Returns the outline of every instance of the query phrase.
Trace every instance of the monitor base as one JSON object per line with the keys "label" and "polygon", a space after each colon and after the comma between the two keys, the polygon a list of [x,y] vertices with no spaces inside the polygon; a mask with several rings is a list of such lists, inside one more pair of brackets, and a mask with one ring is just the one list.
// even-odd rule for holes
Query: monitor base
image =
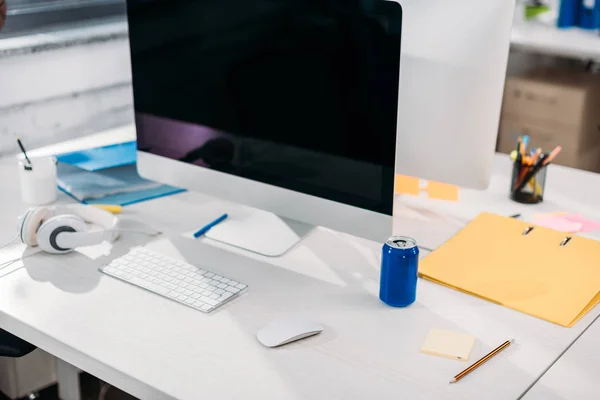
{"label": "monitor base", "polygon": [[229,217],[224,221],[207,232],[206,237],[236,247],[258,254],[270,257],[277,257],[282,255],[295,245],[314,228],[314,226],[301,222],[281,217],[269,212],[241,206],[229,213]]}

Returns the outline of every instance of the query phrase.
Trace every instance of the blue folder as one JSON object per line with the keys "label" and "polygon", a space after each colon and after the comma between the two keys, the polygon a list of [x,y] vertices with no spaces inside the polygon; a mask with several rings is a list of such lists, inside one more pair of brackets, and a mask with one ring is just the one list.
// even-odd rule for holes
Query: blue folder
{"label": "blue folder", "polygon": [[183,189],[147,180],[138,175],[136,165],[136,142],[130,142],[64,154],[57,156],[58,163],[57,168],[59,189],[66,193],[78,201],[87,204],[127,205],[185,191]]}
{"label": "blue folder", "polygon": [[128,142],[90,149],[63,154],[57,156],[57,160],[62,163],[68,164],[91,172],[125,165],[135,164],[136,160],[137,148],[136,141]]}

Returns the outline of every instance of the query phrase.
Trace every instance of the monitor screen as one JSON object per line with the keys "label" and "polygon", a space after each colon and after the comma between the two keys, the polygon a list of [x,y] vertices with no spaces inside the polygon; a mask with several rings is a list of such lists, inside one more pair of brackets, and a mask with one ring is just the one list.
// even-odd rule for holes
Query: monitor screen
{"label": "monitor screen", "polygon": [[139,150],[202,167],[385,214],[392,215],[402,13],[398,3],[373,0],[127,0],[133,79],[134,105]]}

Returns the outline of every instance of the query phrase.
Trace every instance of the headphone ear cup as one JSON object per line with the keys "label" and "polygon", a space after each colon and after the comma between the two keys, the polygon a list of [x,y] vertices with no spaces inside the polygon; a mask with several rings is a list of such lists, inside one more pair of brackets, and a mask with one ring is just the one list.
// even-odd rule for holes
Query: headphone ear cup
{"label": "headphone ear cup", "polygon": [[34,247],[38,245],[37,239],[37,235],[36,235],[42,224],[53,216],[53,212],[47,207],[35,207],[29,209],[21,219],[19,231],[20,238],[23,243],[29,246]]}
{"label": "headphone ear cup", "polygon": [[72,248],[62,248],[57,245],[56,240],[57,233],[66,232],[86,232],[88,229],[87,224],[79,216],[73,215],[59,215],[49,219],[43,223],[37,233],[37,243],[41,249],[49,253],[57,254],[66,253],[72,251]]}

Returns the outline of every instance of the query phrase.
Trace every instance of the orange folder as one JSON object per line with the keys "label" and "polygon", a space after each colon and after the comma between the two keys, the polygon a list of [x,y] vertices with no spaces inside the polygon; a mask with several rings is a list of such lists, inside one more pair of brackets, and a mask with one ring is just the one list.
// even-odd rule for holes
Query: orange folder
{"label": "orange folder", "polygon": [[571,327],[592,308],[600,302],[600,242],[574,235],[564,246],[565,238],[571,235],[514,219],[483,212],[451,239],[420,262],[419,273],[424,278],[566,327]]}

